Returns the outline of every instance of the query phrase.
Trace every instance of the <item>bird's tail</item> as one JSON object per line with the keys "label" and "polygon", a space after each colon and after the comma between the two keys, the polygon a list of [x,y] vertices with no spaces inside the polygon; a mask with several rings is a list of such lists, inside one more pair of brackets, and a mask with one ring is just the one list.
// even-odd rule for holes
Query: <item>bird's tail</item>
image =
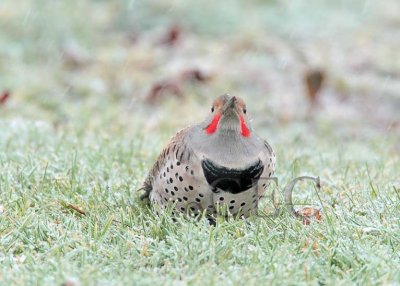
{"label": "bird's tail", "polygon": [[150,193],[152,189],[153,188],[145,183],[142,187],[136,190],[136,192],[143,191],[144,191],[144,195],[143,193],[140,197],[141,200],[148,200],[149,198]]}

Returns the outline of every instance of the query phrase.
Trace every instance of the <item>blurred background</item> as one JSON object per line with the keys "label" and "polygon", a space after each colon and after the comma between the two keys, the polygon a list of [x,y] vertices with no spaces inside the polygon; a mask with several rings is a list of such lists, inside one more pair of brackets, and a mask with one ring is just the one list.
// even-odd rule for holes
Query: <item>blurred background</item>
{"label": "blurred background", "polygon": [[370,139],[379,141],[399,135],[400,121],[400,2],[396,0],[376,1],[364,0],[344,1],[298,0],[294,1],[254,0],[248,1],[174,0],[85,1],[3,0],[0,4],[0,119],[45,122],[58,130],[83,134],[134,136],[155,131],[164,139],[180,128],[203,119],[209,111],[212,99],[224,93],[239,96],[246,100],[254,125],[264,137],[277,144],[286,138],[313,134],[320,138],[328,134],[345,141]]}

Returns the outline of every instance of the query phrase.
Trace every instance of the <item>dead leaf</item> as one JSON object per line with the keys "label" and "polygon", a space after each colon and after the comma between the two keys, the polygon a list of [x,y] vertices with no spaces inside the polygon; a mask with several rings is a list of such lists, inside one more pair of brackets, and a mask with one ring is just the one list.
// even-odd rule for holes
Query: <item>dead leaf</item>
{"label": "dead leaf", "polygon": [[296,211],[296,215],[301,218],[304,225],[308,225],[313,221],[318,221],[316,222],[322,221],[322,215],[320,210],[315,208],[307,207],[306,207]]}
{"label": "dead leaf", "polygon": [[161,40],[160,43],[163,44],[173,46],[171,45],[176,45],[180,38],[181,38],[182,30],[179,26],[175,25],[174,25],[170,27],[164,36]]}
{"label": "dead leaf", "polygon": [[212,75],[211,74],[199,69],[190,69],[183,72],[181,78],[186,81],[187,80],[201,82],[206,82],[212,79]]}
{"label": "dead leaf", "polygon": [[156,103],[159,98],[163,96],[170,95],[172,95],[176,97],[181,98],[183,97],[182,84],[179,80],[161,80],[161,81],[154,83],[149,92],[146,98],[146,101],[151,104],[152,104]]}
{"label": "dead leaf", "polygon": [[306,85],[308,98],[312,106],[316,105],[318,98],[318,94],[322,86],[325,76],[323,71],[318,69],[314,69],[306,72],[304,79]]}
{"label": "dead leaf", "polygon": [[10,96],[10,92],[7,90],[6,90],[2,92],[0,96],[0,105],[4,105],[9,98]]}
{"label": "dead leaf", "polygon": [[86,215],[86,212],[79,207],[75,206],[71,204],[68,204],[67,207],[81,214],[82,215]]}

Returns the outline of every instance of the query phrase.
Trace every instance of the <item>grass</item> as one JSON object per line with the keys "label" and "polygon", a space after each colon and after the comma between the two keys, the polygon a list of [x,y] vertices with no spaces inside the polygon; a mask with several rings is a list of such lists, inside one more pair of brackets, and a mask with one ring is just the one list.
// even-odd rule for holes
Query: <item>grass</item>
{"label": "grass", "polygon": [[[379,75],[371,76],[365,84],[364,75],[356,74],[344,63],[334,61],[337,54],[327,54],[329,64],[323,65],[331,76],[322,97],[330,100],[309,116],[301,85],[295,79],[301,76],[302,65],[294,59],[284,69],[279,59],[295,58],[287,48],[292,41],[288,27],[302,20],[298,12],[309,6],[300,1],[295,5],[250,1],[243,9],[236,0],[225,11],[226,22],[219,19],[204,21],[205,15],[217,13],[209,7],[200,12],[178,1],[167,11],[188,25],[186,42],[174,50],[154,45],[161,32],[153,26],[168,24],[174,17],[159,15],[166,3],[154,0],[154,6],[145,6],[129,14],[130,2],[81,1],[79,9],[68,1],[61,1],[57,4],[38,0],[30,2],[7,1],[0,5],[0,25],[5,28],[0,33],[0,89],[11,89],[11,97],[0,109],[0,285],[59,285],[66,282],[84,285],[237,285],[336,284],[395,285],[400,283],[398,268],[400,261],[400,164],[397,119],[388,108],[370,112],[369,106],[375,106],[377,97],[381,107],[396,106],[391,90],[395,90],[397,79],[387,78],[382,86]],[[275,217],[254,217],[248,220],[218,221],[214,228],[205,220],[179,219],[175,224],[168,215],[158,217],[140,202],[137,189],[166,141],[180,128],[202,119],[208,111],[212,98],[229,89],[246,98],[256,131],[270,142],[277,154],[278,193],[293,178],[302,174],[320,176],[323,185],[318,197],[310,183],[296,185],[295,198],[297,205],[305,204],[321,207],[323,221],[306,226],[286,212]],[[184,83],[185,99],[165,98],[153,107],[145,103],[146,90],[154,81],[172,75],[176,66],[198,66],[190,59],[199,54],[198,62],[214,62],[215,79],[209,84]],[[358,1],[352,7],[321,2],[310,18],[320,22],[320,11],[329,10],[331,19],[342,10],[350,18],[349,23],[340,23],[340,28],[363,37],[363,42],[375,42],[380,33],[367,29],[374,26],[379,9],[370,14],[358,14]],[[72,42],[89,55],[89,64],[76,68],[63,58],[65,42]],[[298,41],[320,39],[325,32],[339,41],[339,49],[355,44],[327,29],[317,35],[307,30],[311,21],[308,17],[297,33]],[[396,62],[386,58],[396,46],[389,43],[379,52],[381,69],[397,68]],[[289,22],[280,25],[278,19],[263,16],[257,6],[268,7],[268,15],[275,11],[291,16]],[[139,31],[139,44],[127,44],[126,36],[133,31]],[[337,102],[332,99],[336,93],[345,93],[351,100]],[[270,33],[271,43],[255,36],[265,29]],[[258,11],[251,25],[242,20],[253,11]],[[98,17],[88,22],[85,17],[96,10]],[[267,212],[271,209],[267,198],[260,209]],[[231,23],[216,30],[211,28],[220,22]],[[85,216],[72,209],[69,203],[84,211]],[[378,96],[368,97],[370,90],[377,91]],[[241,66],[241,73],[234,73],[237,66]],[[239,33],[235,40],[230,31]],[[390,123],[381,119],[389,115]],[[207,34],[212,29],[218,36]]]}
{"label": "grass", "polygon": [[[83,285],[102,284],[214,284],[219,283],[238,284],[245,280],[252,285],[268,283],[277,284],[309,283],[340,284],[354,283],[363,284],[383,284],[400,280],[397,268],[399,261],[399,219],[400,212],[398,183],[399,159],[372,142],[365,146],[360,142],[348,142],[339,157],[336,150],[329,150],[332,138],[323,139],[311,154],[307,154],[307,146],[290,140],[276,145],[279,167],[278,178],[285,181],[304,171],[321,175],[325,184],[320,194],[321,200],[308,196],[313,193],[311,185],[302,185],[296,189],[297,199],[304,198],[309,204],[323,206],[323,222],[304,226],[296,219],[285,213],[275,218],[254,218],[247,221],[219,221],[216,227],[210,227],[207,222],[181,219],[178,223],[173,223],[169,216],[158,218],[139,202],[138,195],[133,193],[149,168],[157,149],[148,147],[153,137],[132,140],[118,136],[111,139],[100,136],[93,140],[91,133],[80,137],[57,133],[44,123],[34,123],[1,121],[1,201],[4,209],[0,217],[1,241],[1,284],[59,284],[71,277],[77,277]],[[361,151],[373,154],[370,159],[361,158],[355,151],[360,145],[367,149]],[[81,215],[64,205],[77,205],[88,214]],[[298,146],[297,151],[285,146]],[[303,137],[309,145],[310,138]]]}

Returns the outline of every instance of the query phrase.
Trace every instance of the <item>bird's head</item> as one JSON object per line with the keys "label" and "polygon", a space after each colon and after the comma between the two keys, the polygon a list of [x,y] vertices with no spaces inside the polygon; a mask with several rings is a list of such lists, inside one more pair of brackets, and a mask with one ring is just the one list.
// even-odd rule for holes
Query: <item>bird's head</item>
{"label": "bird's head", "polygon": [[204,129],[205,133],[211,136],[215,134],[220,134],[226,132],[236,132],[240,134],[244,137],[249,137],[251,132],[247,115],[246,105],[243,100],[234,96],[230,96],[226,94],[215,99],[211,108],[211,113],[205,121],[205,127]]}

